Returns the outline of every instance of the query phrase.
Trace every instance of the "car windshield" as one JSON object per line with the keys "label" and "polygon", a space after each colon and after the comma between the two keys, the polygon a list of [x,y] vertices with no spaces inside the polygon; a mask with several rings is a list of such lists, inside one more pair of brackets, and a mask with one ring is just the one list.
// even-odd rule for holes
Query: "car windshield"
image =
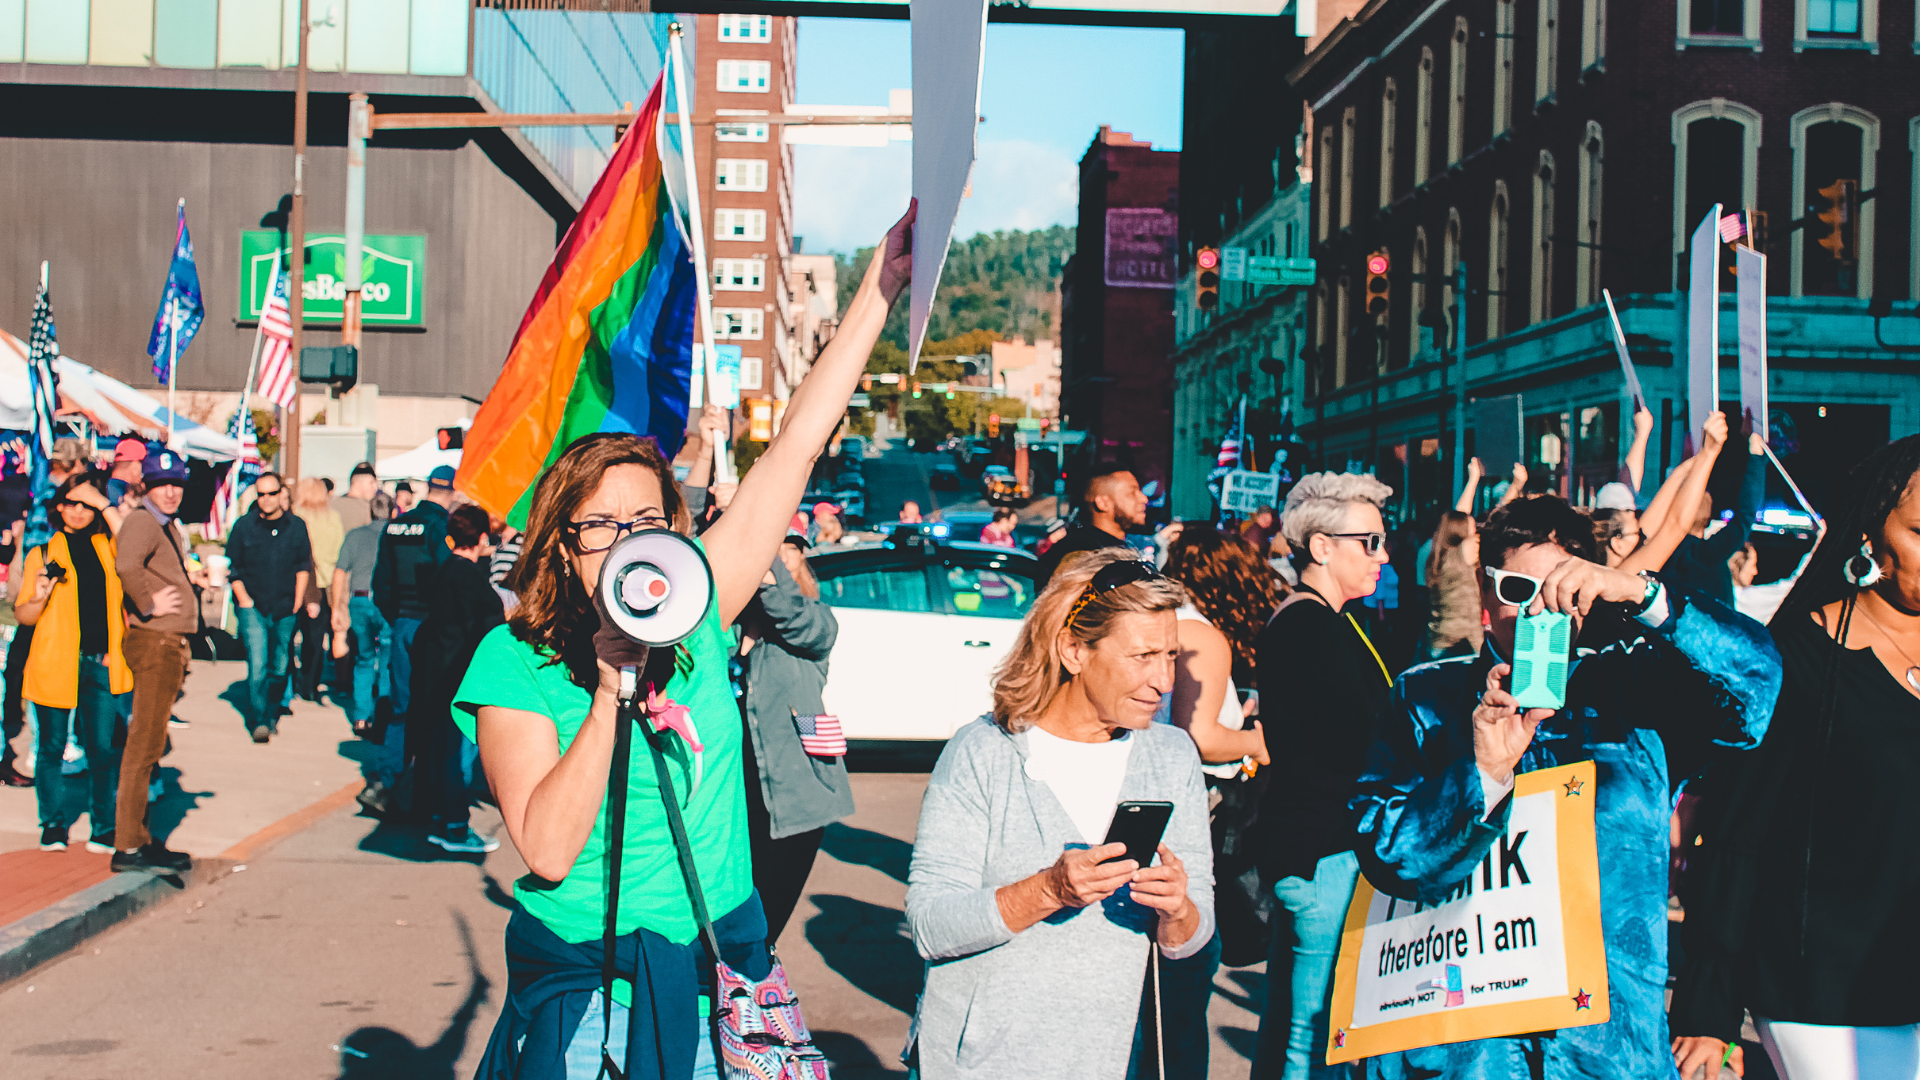
{"label": "car windshield", "polygon": [[846,572],[838,574],[816,564],[815,569],[820,575],[821,599],[832,607],[883,609],[911,612],[928,612],[932,610],[924,571],[918,566],[849,567]]}
{"label": "car windshield", "polygon": [[946,569],[946,586],[949,590],[955,611],[963,615],[1010,619],[1023,619],[1037,594],[1032,581],[1028,576],[988,568],[951,565]]}

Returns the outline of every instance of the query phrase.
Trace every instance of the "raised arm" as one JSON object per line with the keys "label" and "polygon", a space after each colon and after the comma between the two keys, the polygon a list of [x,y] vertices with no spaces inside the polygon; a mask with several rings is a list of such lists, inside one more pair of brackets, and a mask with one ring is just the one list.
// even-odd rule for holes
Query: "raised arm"
{"label": "raised arm", "polygon": [[[1641,522],[1643,539],[1641,547],[1624,560],[1619,569],[1633,574],[1642,570],[1657,571],[1664,565],[1690,530],[1725,439],[1726,423],[1723,414],[1715,413],[1704,425],[1703,450],[1679,466],[1663,485]],[[1657,510],[1662,514],[1657,521],[1654,516]]]}
{"label": "raised arm", "polygon": [[793,393],[780,432],[743,479],[727,513],[704,536],[723,623],[729,626],[754,596],[771,563],[808,480],[813,462],[842,418],[895,299],[908,283],[911,265],[911,231],[917,210],[912,206],[882,241],[835,335]]}
{"label": "raised arm", "polygon": [[1472,514],[1478,485],[1483,473],[1483,466],[1476,456],[1467,463],[1465,485],[1453,508],[1458,512]]}
{"label": "raised arm", "polygon": [[1513,468],[1508,488],[1497,503],[1496,508],[1506,505],[1523,496],[1529,475],[1528,471],[1523,463],[1516,462]]}
{"label": "raised arm", "polygon": [[1637,494],[1641,490],[1647,448],[1654,421],[1651,413],[1643,404],[1636,402],[1637,408],[1632,418],[1634,434],[1623,465],[1623,477]]}

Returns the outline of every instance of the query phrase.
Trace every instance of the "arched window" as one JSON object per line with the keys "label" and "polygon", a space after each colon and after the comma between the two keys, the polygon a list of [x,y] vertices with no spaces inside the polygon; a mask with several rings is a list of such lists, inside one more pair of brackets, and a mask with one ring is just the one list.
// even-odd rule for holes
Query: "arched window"
{"label": "arched window", "polygon": [[1598,301],[1601,284],[1601,242],[1603,142],[1601,128],[1597,122],[1588,121],[1581,149],[1578,181],[1579,185],[1575,282],[1575,306],[1580,307]]}
{"label": "arched window", "polygon": [[1515,20],[1513,0],[1496,0],[1495,15],[1495,51],[1493,109],[1491,136],[1496,138],[1510,129],[1512,112]]}
{"label": "arched window", "polygon": [[1349,278],[1343,275],[1337,279],[1335,302],[1334,347],[1334,385],[1336,389],[1347,384],[1351,315],[1351,294]]}
{"label": "arched window", "polygon": [[[1819,192],[1841,180],[1855,180],[1857,193],[1875,189],[1880,123],[1873,114],[1852,106],[1832,103],[1803,110],[1790,119],[1790,139],[1794,155],[1793,206],[1827,207],[1828,202]],[[1838,259],[1818,242],[1830,230],[1817,221],[1792,234],[1791,295],[1832,295],[1868,298],[1872,295],[1875,213],[1876,199],[1858,204],[1857,251],[1842,253],[1852,258]]]}
{"label": "arched window", "polygon": [[1455,274],[1462,256],[1461,244],[1463,233],[1462,220],[1457,208],[1449,208],[1447,225],[1443,240],[1442,265],[1439,272],[1443,280],[1442,301],[1447,321],[1455,318],[1457,300],[1454,288]]}
{"label": "arched window", "polygon": [[[1758,161],[1762,127],[1760,113],[1746,106],[1720,97],[1683,106],[1672,115],[1672,139],[1675,149],[1672,289],[1685,289],[1686,251],[1690,235],[1715,202],[1728,210],[1756,206]],[[1731,290],[1730,280],[1722,283],[1723,289]]]}
{"label": "arched window", "polygon": [[1535,101],[1542,102],[1555,98],[1557,91],[1558,53],[1558,24],[1559,0],[1538,0]]}
{"label": "arched window", "polygon": [[1425,325],[1432,318],[1427,309],[1429,264],[1426,233],[1423,227],[1416,227],[1410,262],[1411,275],[1408,355],[1410,363],[1418,359],[1423,353],[1423,339],[1430,328]]}
{"label": "arched window", "polygon": [[1341,229],[1348,228],[1352,222],[1355,165],[1356,107],[1350,106],[1343,111],[1340,138],[1339,189],[1338,222]]}
{"label": "arched window", "polygon": [[1332,335],[1330,300],[1328,285],[1321,283],[1315,287],[1314,367],[1317,391],[1332,387],[1332,381],[1330,376],[1332,359],[1330,346]]}
{"label": "arched window", "polygon": [[1555,202],[1554,162],[1551,154],[1543,150],[1540,154],[1533,182],[1532,264],[1529,294],[1529,324],[1541,322],[1552,318]]}
{"label": "arched window", "polygon": [[1605,70],[1606,0],[1582,0],[1581,65],[1583,75],[1593,69]]}
{"label": "arched window", "polygon": [[1331,234],[1333,187],[1324,180],[1334,174],[1334,145],[1335,129],[1330,125],[1323,128],[1320,133],[1318,152],[1313,163],[1313,171],[1322,181],[1314,186],[1318,197],[1318,210],[1317,233],[1319,240],[1325,241]]}
{"label": "arched window", "polygon": [[1486,339],[1491,340],[1502,336],[1505,331],[1505,304],[1508,287],[1508,234],[1510,211],[1508,194],[1505,182],[1496,180],[1490,208],[1486,322]]}
{"label": "arched window", "polygon": [[1378,206],[1385,207],[1393,200],[1393,177],[1395,165],[1395,148],[1397,104],[1397,85],[1391,77],[1384,81],[1380,104],[1380,137]]}
{"label": "arched window", "polygon": [[1423,47],[1416,80],[1416,127],[1412,173],[1412,185],[1417,188],[1428,181],[1430,168],[1433,119],[1433,74],[1434,58],[1430,48]]}
{"label": "arched window", "polygon": [[1468,25],[1465,16],[1456,16],[1454,33],[1450,45],[1450,85],[1447,161],[1449,166],[1459,162],[1464,155],[1464,130],[1466,114],[1466,92]]}
{"label": "arched window", "polygon": [[1920,302],[1920,115],[1909,120],[1909,149],[1913,152],[1912,165],[1910,172],[1912,188],[1909,205],[1910,298]]}

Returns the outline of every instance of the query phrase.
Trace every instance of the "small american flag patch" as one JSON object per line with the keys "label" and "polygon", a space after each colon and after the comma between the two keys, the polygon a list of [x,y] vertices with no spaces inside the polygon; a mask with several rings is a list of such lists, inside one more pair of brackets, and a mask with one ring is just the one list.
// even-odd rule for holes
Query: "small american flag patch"
{"label": "small american flag patch", "polygon": [[839,757],[847,755],[848,747],[838,716],[823,714],[799,714],[795,711],[793,715],[793,720],[802,742],[803,748],[808,755],[819,757]]}

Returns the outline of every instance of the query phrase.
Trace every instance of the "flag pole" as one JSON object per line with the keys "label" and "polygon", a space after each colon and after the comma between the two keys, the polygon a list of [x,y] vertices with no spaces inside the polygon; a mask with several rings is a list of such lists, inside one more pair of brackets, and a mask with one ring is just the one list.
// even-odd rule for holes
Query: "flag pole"
{"label": "flag pole", "polygon": [[168,391],[168,421],[167,444],[169,448],[173,447],[175,436],[175,391],[177,368],[177,333],[178,329],[177,312],[178,297],[170,297],[168,306],[169,346]]}
{"label": "flag pole", "polygon": [[[716,384],[717,362],[712,316],[711,285],[703,235],[704,229],[686,84],[688,78],[682,42],[683,30],[678,22],[671,25],[669,62],[673,74],[685,185],[687,189],[689,232],[696,272],[698,318],[702,335],[704,399],[711,402]],[[714,479],[722,483],[735,480],[731,456],[732,426],[729,422],[725,440],[716,453]]]}

